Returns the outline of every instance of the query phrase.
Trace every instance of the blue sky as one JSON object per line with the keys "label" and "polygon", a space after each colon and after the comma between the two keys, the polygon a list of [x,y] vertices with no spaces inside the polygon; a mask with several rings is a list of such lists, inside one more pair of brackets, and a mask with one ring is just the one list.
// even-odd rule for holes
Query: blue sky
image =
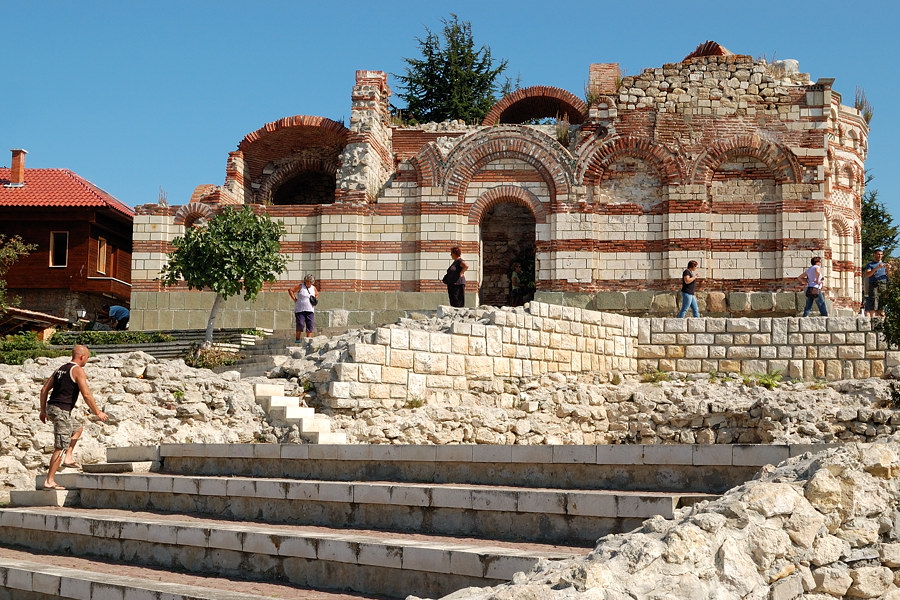
{"label": "blue sky", "polygon": [[418,57],[416,40],[428,27],[439,32],[441,18],[453,13],[472,23],[476,43],[490,45],[495,58],[509,60],[508,76],[521,75],[521,86],[554,85],[582,97],[591,62],[618,62],[628,75],[682,59],[703,41],[714,40],[737,53],[772,59],[796,58],[812,79],[835,78],[834,87],[851,106],[857,86],[864,89],[874,109],[867,165],[883,203],[900,223],[900,101],[895,62],[900,50],[896,28],[900,11],[895,2],[857,1],[784,2],[768,4],[714,1],[682,2],[646,0],[638,2],[500,0],[447,2],[345,1],[340,2],[199,0],[111,1],[12,0],[2,3],[3,27],[0,38],[5,74],[0,103],[0,166],[10,166],[10,148],[27,148],[29,168],[70,168],[131,206],[155,202],[162,187],[170,204],[185,204],[197,184],[223,184],[227,155],[247,133],[281,117],[302,114],[349,120],[350,94],[357,68],[404,73],[403,57]]}

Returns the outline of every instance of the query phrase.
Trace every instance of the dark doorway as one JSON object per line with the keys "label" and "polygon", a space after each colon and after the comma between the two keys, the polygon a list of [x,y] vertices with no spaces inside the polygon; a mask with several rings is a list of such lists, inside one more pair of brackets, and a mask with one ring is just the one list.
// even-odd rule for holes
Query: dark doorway
{"label": "dark doorway", "polygon": [[529,301],[534,294],[535,219],[530,209],[520,204],[508,202],[503,202],[494,206],[484,214],[481,224],[481,239],[482,279],[480,291],[480,303],[498,306],[509,305],[511,300],[510,279],[514,264],[518,262],[523,267],[520,275],[523,301]]}
{"label": "dark doorway", "polygon": [[334,174],[309,171],[300,173],[291,179],[283,183],[273,194],[272,203],[276,205],[296,205],[329,204],[334,203],[336,186]]}

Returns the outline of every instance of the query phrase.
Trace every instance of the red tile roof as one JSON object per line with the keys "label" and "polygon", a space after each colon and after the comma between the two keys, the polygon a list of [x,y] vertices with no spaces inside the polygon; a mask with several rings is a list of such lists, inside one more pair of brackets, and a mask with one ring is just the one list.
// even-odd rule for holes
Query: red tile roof
{"label": "red tile roof", "polygon": [[0,207],[95,207],[99,208],[108,207],[132,219],[134,215],[133,209],[95,185],[67,169],[25,169],[24,187],[5,187],[10,182],[11,168],[0,168]]}

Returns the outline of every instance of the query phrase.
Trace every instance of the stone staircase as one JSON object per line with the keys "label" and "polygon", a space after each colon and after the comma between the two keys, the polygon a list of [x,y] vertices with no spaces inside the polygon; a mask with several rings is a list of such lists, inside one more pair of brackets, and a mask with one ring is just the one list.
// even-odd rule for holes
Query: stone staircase
{"label": "stone staircase", "polygon": [[[553,561],[586,555],[600,536],[630,530],[652,516],[672,517],[676,508],[706,499],[751,478],[761,465],[778,462],[813,448],[806,446],[436,446],[167,444],[157,447],[109,449],[107,464],[84,466],[84,472],[58,474],[57,479],[68,491],[12,492],[10,508],[0,509],[0,584],[17,598],[140,599],[322,598],[310,590],[345,590],[361,598],[439,597],[464,587],[494,585],[545,560]],[[59,568],[43,553],[86,562]],[[265,595],[261,585],[279,585],[294,593]],[[181,580],[191,573],[205,576],[188,586]]]}
{"label": "stone staircase", "polygon": [[313,408],[301,405],[301,398],[294,396],[285,396],[284,383],[255,383],[253,387],[256,400],[267,413],[275,424],[284,425],[297,425],[302,439],[310,444],[347,444],[347,437],[345,432],[331,432],[332,423],[328,416],[316,412]]}

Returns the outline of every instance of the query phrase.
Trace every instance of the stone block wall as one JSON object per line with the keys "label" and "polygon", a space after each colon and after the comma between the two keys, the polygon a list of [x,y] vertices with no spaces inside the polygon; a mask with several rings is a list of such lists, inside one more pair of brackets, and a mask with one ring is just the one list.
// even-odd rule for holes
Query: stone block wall
{"label": "stone block wall", "polygon": [[885,368],[899,364],[900,352],[888,352],[882,336],[873,330],[870,317],[851,317],[733,318],[652,318],[639,320],[638,367],[643,372],[654,370],[694,373],[736,373],[755,375],[777,372],[794,379],[809,380],[821,379],[834,380],[884,376]]}
{"label": "stone block wall", "polygon": [[337,364],[330,375],[331,381],[320,381],[320,397],[331,408],[354,408],[402,406],[407,403],[430,402],[458,404],[463,394],[477,387],[491,386],[501,378],[527,376],[555,372],[634,372],[637,368],[638,318],[539,303],[531,303],[527,311],[495,309],[486,314],[487,323],[453,322],[447,331],[412,330],[387,327],[378,328],[370,343],[357,343],[350,346],[351,361]]}
{"label": "stone block wall", "polygon": [[336,365],[330,373],[319,373],[319,396],[327,406],[337,409],[361,409],[379,406],[396,407],[418,403],[459,404],[467,392],[478,389],[502,390],[502,379],[548,373],[582,373],[629,374],[655,372],[765,374],[777,371],[786,377],[803,380],[834,380],[883,376],[887,367],[900,365],[900,352],[888,352],[882,337],[872,329],[872,320],[866,317],[748,318],[639,318],[535,302],[522,309],[490,309],[478,323],[449,319],[446,330],[434,331],[379,327],[369,342],[350,345],[350,360]]}

